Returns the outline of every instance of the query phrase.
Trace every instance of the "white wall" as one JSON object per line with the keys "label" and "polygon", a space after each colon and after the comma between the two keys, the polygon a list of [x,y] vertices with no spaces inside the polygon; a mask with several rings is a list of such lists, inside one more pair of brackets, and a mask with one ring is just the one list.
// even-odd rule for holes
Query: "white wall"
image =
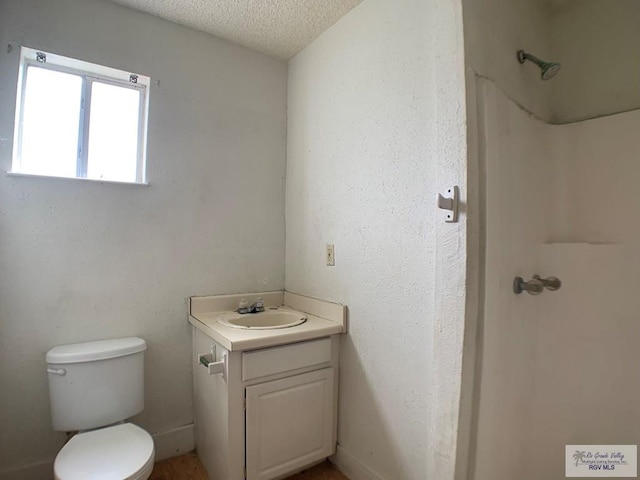
{"label": "white wall", "polygon": [[543,0],[483,0],[463,0],[464,12],[465,55],[467,68],[471,68],[476,74],[493,79],[507,95],[540,117],[550,121],[553,117],[553,108],[551,102],[551,92],[555,81],[541,81],[539,68],[528,61],[524,66],[518,62],[516,54],[518,50],[523,49],[530,52],[543,59],[552,59],[551,12]]}
{"label": "white wall", "polygon": [[555,122],[563,123],[640,108],[640,64],[637,60],[637,47],[640,43],[640,3],[635,0],[583,0],[566,2],[552,13],[551,33],[553,42],[552,59],[563,64],[562,72],[552,81],[552,100]]}
{"label": "white wall", "polygon": [[185,297],[196,294],[282,289],[284,272],[284,197],[287,66],[281,62],[201,33],[104,1],[96,0],[0,1],[0,169],[10,170],[19,44],[151,76],[148,152],[148,187],[106,184],[70,180],[0,176],[0,466],[0,470],[52,460],[65,439],[63,434],[51,432],[44,352],[58,344],[138,334],[148,341],[146,372],[146,410],[136,421],[153,433],[192,423],[190,356],[190,331],[186,318]]}
{"label": "white wall", "polygon": [[[290,61],[289,72],[288,120],[286,289],[348,304],[350,333],[344,339],[341,355],[338,465],[353,479],[415,480],[452,478],[456,452],[465,295],[466,221],[464,213],[459,224],[446,224],[434,205],[436,193],[453,184],[460,184],[465,199],[466,169],[464,125],[464,85],[461,7],[456,2],[411,0],[394,1],[366,0]],[[335,243],[336,267],[324,266],[325,243]]]}

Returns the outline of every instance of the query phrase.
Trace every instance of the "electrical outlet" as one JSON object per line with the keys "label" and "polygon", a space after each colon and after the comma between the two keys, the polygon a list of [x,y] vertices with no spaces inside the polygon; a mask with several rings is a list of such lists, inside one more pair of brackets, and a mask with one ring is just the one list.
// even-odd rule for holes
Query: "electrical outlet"
{"label": "electrical outlet", "polygon": [[335,266],[335,256],[334,245],[332,244],[326,244],[326,265],[329,266]]}

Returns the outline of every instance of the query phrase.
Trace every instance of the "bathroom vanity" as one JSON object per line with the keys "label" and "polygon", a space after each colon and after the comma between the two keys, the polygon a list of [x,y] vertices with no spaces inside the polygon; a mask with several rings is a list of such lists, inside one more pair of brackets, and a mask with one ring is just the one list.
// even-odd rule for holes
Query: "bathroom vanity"
{"label": "bathroom vanity", "polygon": [[[265,480],[281,478],[324,459],[336,451],[339,345],[340,335],[346,332],[346,306],[281,291],[255,294],[196,297],[189,298],[189,321],[193,327],[193,368],[196,444],[198,455],[213,480]],[[278,317],[302,315],[307,318],[303,323],[285,328],[254,327],[244,328],[233,327],[227,322],[242,300],[252,303],[262,297],[266,313]],[[255,324],[256,317],[246,314],[237,322]]]}

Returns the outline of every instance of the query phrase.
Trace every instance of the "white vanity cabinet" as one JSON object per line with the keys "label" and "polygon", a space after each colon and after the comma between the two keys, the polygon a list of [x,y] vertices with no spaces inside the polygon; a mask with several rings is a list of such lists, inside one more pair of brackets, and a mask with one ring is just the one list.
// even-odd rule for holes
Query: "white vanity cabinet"
{"label": "white vanity cabinet", "polygon": [[[335,453],[337,420],[337,390],[339,335],[246,351],[228,351],[204,333],[193,328],[194,359],[194,381],[195,423],[197,452],[212,480],[262,480],[279,479],[296,472]],[[197,354],[209,354],[215,347],[215,360],[226,362],[223,374],[209,374],[209,368],[199,363]]]}
{"label": "white vanity cabinet", "polygon": [[320,459],[328,457],[334,453],[333,434],[333,388],[334,380],[333,367],[246,387],[246,452],[247,478],[254,480],[266,480],[275,478],[306,466]]}

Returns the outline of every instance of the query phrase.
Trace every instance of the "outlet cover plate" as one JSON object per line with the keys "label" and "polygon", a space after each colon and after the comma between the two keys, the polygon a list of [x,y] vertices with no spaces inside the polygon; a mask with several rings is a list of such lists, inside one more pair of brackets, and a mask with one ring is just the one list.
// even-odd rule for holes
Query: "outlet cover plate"
{"label": "outlet cover plate", "polygon": [[334,244],[326,244],[326,265],[329,266],[335,266],[335,251]]}

